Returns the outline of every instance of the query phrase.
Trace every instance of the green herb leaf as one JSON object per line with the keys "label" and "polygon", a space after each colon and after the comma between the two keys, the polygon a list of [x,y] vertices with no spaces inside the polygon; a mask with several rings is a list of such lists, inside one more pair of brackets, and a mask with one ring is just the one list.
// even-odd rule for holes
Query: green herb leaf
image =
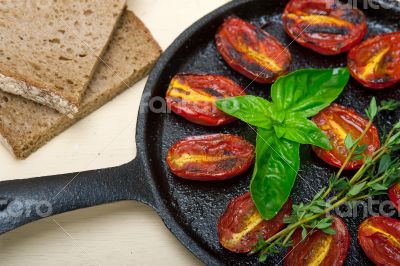
{"label": "green herb leaf", "polygon": [[284,223],[287,224],[292,224],[297,222],[298,220],[296,216],[292,215],[290,216],[288,216],[284,217]]}
{"label": "green herb leaf", "polygon": [[251,254],[253,254],[259,251],[264,247],[265,247],[266,243],[261,232],[258,235],[258,240],[254,248],[250,253]]}
{"label": "green herb leaf", "polygon": [[333,149],[326,135],[317,127],[315,123],[308,119],[297,116],[290,116],[285,119],[284,126],[285,130],[282,135],[286,139],[297,142],[301,144],[309,144],[323,148],[328,150]]}
{"label": "green herb leaf", "polygon": [[302,228],[302,240],[304,241],[306,238],[308,234],[307,228],[304,226]]}
{"label": "green herb leaf", "polygon": [[334,188],[336,191],[341,190],[342,190],[348,187],[349,185],[347,180],[343,180],[343,179],[341,180],[337,183],[336,184]]}
{"label": "green herb leaf", "polygon": [[259,262],[261,263],[265,263],[269,255],[268,253],[263,253],[265,254],[261,254],[259,257]]}
{"label": "green herb leaf", "polygon": [[329,203],[324,201],[325,200],[317,200],[319,201],[315,201],[315,204],[323,208],[325,208],[329,206]]}
{"label": "green herb leaf", "polygon": [[391,99],[389,100],[385,100],[381,102],[380,106],[379,111],[387,110],[389,111],[393,111],[400,107],[400,101],[396,101],[396,100]]}
{"label": "green herb leaf", "polygon": [[335,235],[336,234],[336,230],[335,230],[331,227],[324,229],[321,230],[325,233],[331,235]]}
{"label": "green herb leaf", "polygon": [[381,158],[379,164],[378,172],[377,174],[379,175],[383,173],[390,167],[391,163],[391,159],[390,155],[386,154],[384,154]]}
{"label": "green herb leaf", "polygon": [[323,212],[324,210],[321,208],[317,206],[310,206],[310,211],[314,213],[315,214],[319,214]]}
{"label": "green herb leaf", "polygon": [[363,154],[368,146],[367,144],[362,144],[364,145],[358,146],[357,147],[354,152],[354,154],[359,155]]}
{"label": "green herb leaf", "polygon": [[320,222],[317,226],[317,229],[322,229],[320,230],[327,229],[330,227],[331,227],[332,223],[324,223]]}
{"label": "green herb leaf", "polygon": [[354,143],[350,132],[346,137],[344,141],[345,146],[347,150],[351,150],[354,145]]}
{"label": "green herb leaf", "polygon": [[396,134],[392,136],[389,140],[389,142],[391,145],[392,146],[400,145],[400,132],[397,132]]}
{"label": "green herb leaf", "polygon": [[369,119],[370,120],[374,120],[374,119],[376,116],[378,112],[378,109],[376,99],[374,96],[371,100],[369,108],[366,110],[366,114]]}
{"label": "green herb leaf", "polygon": [[333,217],[329,216],[324,218],[320,221],[323,223],[327,223],[332,224],[333,222]]}
{"label": "green herb leaf", "polygon": [[332,188],[333,191],[336,191],[343,190],[349,186],[349,183],[347,179],[343,178],[337,177],[335,175],[330,178],[329,183]]}
{"label": "green herb leaf", "polygon": [[350,76],[347,68],[336,68],[334,69],[305,69],[296,71],[282,77],[278,78],[276,82],[272,85],[271,94],[273,101],[281,110],[285,110],[289,113],[294,113],[305,118],[310,117],[315,115],[328,106],[340,95],[347,83]]}
{"label": "green herb leaf", "polygon": [[263,218],[269,220],[275,216],[288,199],[296,178],[300,163],[299,154],[299,144],[285,139],[281,139],[277,138],[274,132],[259,128],[258,131],[256,145],[256,161],[252,181],[251,179],[250,190],[252,198],[258,210]]}
{"label": "green herb leaf", "polygon": [[260,97],[248,95],[246,96],[241,96],[223,99],[216,101],[216,105],[220,110],[245,122],[251,125],[267,129],[272,129],[271,108],[272,104],[268,101]]}
{"label": "green herb leaf", "polygon": [[326,188],[323,188],[314,196],[312,201],[316,201],[320,199],[325,192],[326,190]]}
{"label": "green herb leaf", "polygon": [[376,183],[376,184],[371,185],[371,188],[376,191],[385,191],[389,188],[381,184]]}
{"label": "green herb leaf", "polygon": [[387,177],[384,182],[384,184],[386,187],[390,187],[394,184],[400,182],[400,170],[399,165],[394,165],[394,171],[389,175]]}
{"label": "green herb leaf", "polygon": [[365,159],[363,158],[365,157],[361,154],[358,154],[354,155],[351,159],[351,161],[357,161]]}
{"label": "green herb leaf", "polygon": [[372,191],[368,194],[372,197],[373,196],[377,196],[386,195],[388,194],[387,191],[383,191],[381,190],[379,191],[375,190],[377,191]]}
{"label": "green herb leaf", "polygon": [[347,194],[350,196],[355,196],[359,194],[365,186],[366,184],[366,182],[361,182],[363,183],[356,184],[351,188]]}

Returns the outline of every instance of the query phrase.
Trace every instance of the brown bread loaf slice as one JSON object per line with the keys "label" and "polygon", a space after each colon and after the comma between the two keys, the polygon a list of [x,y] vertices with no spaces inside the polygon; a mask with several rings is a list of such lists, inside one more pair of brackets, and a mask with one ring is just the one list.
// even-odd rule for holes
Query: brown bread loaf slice
{"label": "brown bread loaf slice", "polygon": [[35,1],[19,1],[9,0],[0,2],[0,90],[15,94],[53,108],[64,114],[69,114],[77,112],[82,97],[93,75],[99,60],[105,50],[122,13],[126,5],[126,0],[57,0]]}
{"label": "brown bread loaf slice", "polygon": [[79,120],[95,110],[126,89],[133,83],[144,77],[150,70],[160,55],[161,49],[142,22],[131,11],[126,11],[122,17],[119,26],[116,30],[108,49],[104,55],[104,63],[100,63],[96,72],[83,98],[79,112],[71,119],[50,108],[11,94],[0,92],[0,139],[11,152],[19,159],[25,158],[42,146],[52,138]]}

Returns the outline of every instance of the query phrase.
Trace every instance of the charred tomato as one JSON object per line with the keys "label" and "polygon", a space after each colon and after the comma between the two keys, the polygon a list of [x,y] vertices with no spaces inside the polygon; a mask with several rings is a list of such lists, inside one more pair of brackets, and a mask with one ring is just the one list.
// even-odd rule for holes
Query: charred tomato
{"label": "charred tomato", "polygon": [[196,74],[177,74],[171,81],[166,94],[167,107],[175,113],[194,123],[207,126],[218,126],[228,124],[236,119],[224,113],[216,107],[215,102],[220,99],[238,96],[245,94],[243,89],[233,81],[226,77],[218,75]]}
{"label": "charred tomato", "polygon": [[279,76],[286,74],[291,63],[291,55],[287,48],[274,37],[265,31],[237,17],[232,16],[226,19],[216,34],[216,42],[217,48],[225,61],[229,65],[235,70],[245,76],[259,83],[271,83],[276,80]]}
{"label": "charred tomato", "polygon": [[335,216],[332,226],[336,233],[331,235],[319,230],[315,230],[308,234],[304,241],[302,241],[302,230],[298,229],[294,234],[292,238],[293,242],[293,247],[289,249],[288,253],[285,259],[285,266],[304,266],[308,265],[331,266],[339,266],[343,265],[347,257],[350,244],[350,236],[346,226],[342,219]]}
{"label": "charred tomato", "polygon": [[396,266],[400,265],[400,222],[397,220],[392,218],[380,216],[376,216],[368,219],[361,224],[358,233],[358,241],[366,254],[376,265],[383,266]]}
{"label": "charred tomato", "polygon": [[185,179],[202,181],[225,180],[234,177],[243,173],[253,164],[255,155],[255,149],[253,145],[240,137],[228,134],[214,134],[212,135],[206,135],[189,137],[179,141],[172,146],[169,151],[167,157],[167,162],[172,172],[176,175]]}
{"label": "charred tomato", "polygon": [[[312,119],[316,124],[327,136],[333,148],[332,150],[325,150],[321,148],[313,146],[313,149],[319,158],[320,158],[332,166],[341,167],[346,159],[348,152],[345,146],[344,142],[348,134],[351,134],[353,139],[359,138],[369,122],[351,108],[347,108],[337,104],[333,104],[324,110],[323,110]],[[365,137],[360,141],[359,145],[366,145],[366,148],[364,152],[365,155],[370,155],[380,147],[380,141],[377,129],[374,125],[368,131]],[[360,168],[364,162],[364,159],[351,161],[345,167],[346,170],[352,170]]]}
{"label": "charred tomato", "polygon": [[250,193],[246,193],[243,195],[238,197],[231,201],[223,214],[220,218],[218,225],[218,235],[221,245],[225,248],[236,253],[246,253],[252,250],[255,246],[261,234],[264,239],[265,240],[279,232],[284,226],[284,217],[291,215],[292,203],[290,199],[289,199],[278,214],[271,220],[264,220],[257,210],[251,198]]}
{"label": "charred tomato", "polygon": [[400,183],[395,183],[389,190],[389,195],[390,199],[397,210],[400,212]]}
{"label": "charred tomato", "polygon": [[348,67],[352,76],[364,86],[373,89],[383,89],[392,86],[400,80],[400,32],[389,33],[378,35],[367,40],[352,49],[348,55]]}
{"label": "charred tomato", "polygon": [[361,41],[367,32],[366,18],[362,11],[350,5],[341,3],[336,0],[291,0],[286,7],[282,17],[285,30],[289,35],[292,38],[301,45],[324,55],[334,55],[345,52]]}

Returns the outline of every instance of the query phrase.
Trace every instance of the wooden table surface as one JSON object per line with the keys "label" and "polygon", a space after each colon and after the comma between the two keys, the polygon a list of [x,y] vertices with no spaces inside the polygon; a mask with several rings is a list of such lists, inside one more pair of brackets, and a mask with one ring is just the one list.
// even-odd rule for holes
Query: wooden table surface
{"label": "wooden table surface", "polygon": [[[152,209],[142,204],[134,202],[120,202],[76,211],[44,219],[22,227],[16,230],[0,236],[0,265],[195,265],[201,263],[175,239]],[[80,171],[115,166],[128,162],[135,157],[136,151],[134,136],[138,106],[146,80],[143,80],[102,108],[56,138],[25,161],[18,161],[12,158],[3,147],[0,147],[0,181]],[[129,0],[129,9],[133,10],[146,24],[164,49],[186,28],[199,18],[228,1],[229,0]],[[111,125],[103,121],[114,121]]]}

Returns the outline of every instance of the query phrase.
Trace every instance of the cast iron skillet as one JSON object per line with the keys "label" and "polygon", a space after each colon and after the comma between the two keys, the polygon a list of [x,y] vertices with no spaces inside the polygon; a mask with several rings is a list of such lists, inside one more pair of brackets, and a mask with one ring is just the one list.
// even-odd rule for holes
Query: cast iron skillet
{"label": "cast iron skillet", "polygon": [[[182,34],[162,56],[149,78],[141,104],[136,135],[138,154],[134,160],[127,164],[113,168],[70,174],[4,182],[0,183],[0,234],[41,218],[38,214],[48,211],[40,201],[49,201],[52,205],[52,214],[56,214],[105,203],[123,200],[137,200],[152,206],[162,218],[166,225],[181,242],[202,261],[208,264],[222,264],[251,265],[257,263],[257,258],[234,254],[225,250],[219,245],[217,237],[217,220],[231,199],[245,192],[248,188],[251,171],[233,180],[216,183],[211,182],[203,183],[186,181],[171,175],[164,160],[168,149],[175,141],[187,136],[220,132],[237,134],[254,143],[255,138],[254,131],[242,122],[236,122],[228,126],[217,128],[208,128],[192,124],[172,113],[150,112],[148,104],[150,97],[163,97],[171,77],[178,72],[195,72],[216,73],[229,76],[244,87],[251,82],[230,69],[223,61],[217,52],[213,40],[217,28],[227,16],[234,14],[262,27],[287,45],[292,41],[283,31],[280,17],[287,1],[275,0],[241,0],[231,2],[201,19]],[[297,201],[310,199],[320,187],[326,184],[327,177],[335,171],[315,157],[308,146],[302,146],[301,152],[302,164],[299,178],[293,192],[293,199]],[[364,89],[352,79],[338,102],[362,112],[372,96],[376,96],[378,100],[390,98],[400,100],[400,94],[396,88],[383,91],[371,91]],[[344,66],[346,55],[328,57],[319,55],[294,43],[289,47],[293,57],[292,70],[311,67],[322,68]],[[393,9],[365,10],[368,17],[369,35],[399,30],[400,9]],[[352,234],[351,250],[346,265],[371,265],[356,241],[357,228],[363,217],[345,220]],[[377,124],[381,130],[400,118],[400,112],[379,117]],[[252,84],[247,93],[269,98],[269,86]],[[285,251],[267,260],[269,265],[280,265]],[[162,105],[154,106],[163,109]]]}

